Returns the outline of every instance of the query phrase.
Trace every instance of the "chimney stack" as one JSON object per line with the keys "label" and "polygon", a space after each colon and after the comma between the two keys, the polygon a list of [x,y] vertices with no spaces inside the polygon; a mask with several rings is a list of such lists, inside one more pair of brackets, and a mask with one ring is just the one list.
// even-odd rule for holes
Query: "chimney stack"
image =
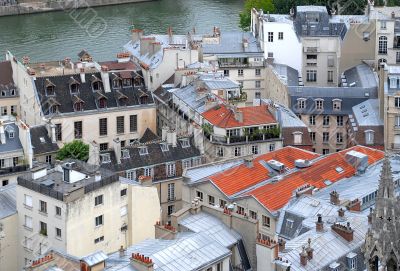
{"label": "chimney stack", "polygon": [[253,166],[253,162],[252,158],[248,157],[244,159],[244,162],[247,168],[253,168],[254,164]]}
{"label": "chimney stack", "polygon": [[311,246],[311,238],[309,238],[308,241],[308,245],[306,249],[307,256],[310,261],[313,257],[313,253],[314,249]]}
{"label": "chimney stack", "polygon": [[345,210],[342,208],[341,207],[338,211],[338,216],[340,217],[344,217],[345,213]]}
{"label": "chimney stack", "polygon": [[144,31],[139,29],[132,29],[131,32],[132,35],[131,38],[132,43],[134,43],[141,39],[143,35]]}
{"label": "chimney stack", "polygon": [[324,224],[322,219],[322,215],[320,214],[318,214],[317,217],[316,227],[316,231],[320,232],[323,231],[324,228]]}
{"label": "chimney stack", "polygon": [[285,250],[286,241],[284,239],[280,238],[278,239],[279,251],[281,252]]}
{"label": "chimney stack", "polygon": [[392,19],[395,19],[396,15],[395,17],[395,13],[396,12],[392,11],[391,16]]}
{"label": "chimney stack", "polygon": [[138,253],[132,253],[131,260],[131,264],[135,270],[142,271],[154,271],[154,264],[151,258],[150,258]]}
{"label": "chimney stack", "polygon": [[100,160],[99,162],[100,156],[99,147],[96,141],[91,141],[89,145],[89,156],[88,163],[92,165],[99,166],[100,164]]}
{"label": "chimney stack", "polygon": [[85,77],[85,69],[84,68],[80,68],[80,75],[81,83],[85,83],[86,82]]}
{"label": "chimney stack", "polygon": [[372,222],[373,210],[372,206],[370,209],[370,213],[368,215],[368,224],[371,224]]}
{"label": "chimney stack", "polygon": [[113,140],[113,147],[117,163],[117,164],[121,164],[121,143],[119,139],[120,138],[117,138]]}
{"label": "chimney stack", "polygon": [[102,178],[101,175],[100,171],[96,171],[95,176],[95,182],[99,182],[101,179]]}
{"label": "chimney stack", "polygon": [[340,200],[339,195],[337,191],[332,191],[330,194],[330,202],[334,205],[340,205]]}
{"label": "chimney stack", "polygon": [[1,120],[0,125],[0,136],[1,144],[5,144],[6,142],[5,132],[3,123]]}
{"label": "chimney stack", "polygon": [[120,258],[124,257],[125,255],[125,250],[123,246],[121,245],[120,249],[119,250],[119,254]]}
{"label": "chimney stack", "polygon": [[300,262],[302,266],[306,266],[307,265],[308,255],[306,251],[305,252],[305,247],[303,246],[302,248],[302,252],[300,254]]}
{"label": "chimney stack", "polygon": [[345,226],[338,223],[334,223],[331,227],[332,230],[338,234],[344,239],[349,242],[350,242],[353,240],[354,230],[351,228],[350,223],[351,222],[347,222],[347,225]]}
{"label": "chimney stack", "polygon": [[360,212],[361,210],[361,201],[360,203],[359,199],[356,199],[348,203],[347,208],[349,211]]}
{"label": "chimney stack", "polygon": [[172,147],[176,147],[177,145],[177,135],[175,130],[169,130],[167,133],[167,143],[172,145]]}

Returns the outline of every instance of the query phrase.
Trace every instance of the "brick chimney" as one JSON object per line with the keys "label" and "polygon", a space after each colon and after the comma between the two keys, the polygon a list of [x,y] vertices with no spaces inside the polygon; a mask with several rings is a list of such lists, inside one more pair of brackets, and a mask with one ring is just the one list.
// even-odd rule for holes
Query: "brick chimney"
{"label": "brick chimney", "polygon": [[318,214],[317,217],[316,227],[316,231],[320,232],[323,231],[324,228],[324,224],[322,219],[322,215],[320,214]]}
{"label": "brick chimney", "polygon": [[349,211],[360,212],[361,210],[361,201],[360,203],[359,199],[356,199],[348,203],[347,208]]}
{"label": "brick chimney", "polygon": [[308,241],[308,245],[306,249],[307,256],[310,261],[313,257],[313,253],[314,249],[311,246],[311,238],[309,238]]}
{"label": "brick chimney", "polygon": [[303,245],[302,250],[303,251],[299,254],[300,256],[300,262],[302,266],[306,266],[307,264],[308,259],[308,255],[306,251],[305,252],[305,248]]}
{"label": "brick chimney", "polygon": [[131,32],[132,36],[131,37],[132,43],[134,43],[139,40],[140,40],[144,33],[144,31],[140,29],[132,29]]}
{"label": "brick chimney", "polygon": [[279,250],[281,253],[284,249],[285,250],[286,241],[284,239],[280,238],[278,240]]}
{"label": "brick chimney", "polygon": [[138,177],[138,180],[140,184],[147,186],[151,186],[152,184],[152,180],[154,179],[150,176],[146,176],[142,175]]}
{"label": "brick chimney", "polygon": [[347,225],[345,226],[338,223],[335,223],[331,226],[332,230],[338,234],[344,239],[349,242],[351,242],[353,239],[354,230],[351,228],[350,223],[351,222],[347,222]]}
{"label": "brick chimney", "polygon": [[342,208],[341,207],[338,211],[338,216],[340,217],[344,217],[345,213],[345,210]]}
{"label": "brick chimney", "polygon": [[373,210],[372,206],[370,209],[370,213],[368,215],[368,223],[371,224],[372,222]]}
{"label": "brick chimney", "polygon": [[124,257],[125,255],[125,251],[126,251],[122,245],[121,246],[119,250],[119,254],[120,258]]}
{"label": "brick chimney", "polygon": [[332,191],[330,194],[330,202],[335,205],[339,205],[340,204],[340,200],[339,195],[337,191]]}
{"label": "brick chimney", "polygon": [[314,187],[309,184],[305,184],[305,185],[298,187],[295,191],[296,197],[299,197],[303,195],[312,195],[312,194]]}
{"label": "brick chimney", "polygon": [[117,164],[121,164],[121,143],[119,139],[120,138],[115,138],[117,139],[113,139],[113,149],[114,151]]}
{"label": "brick chimney", "polygon": [[273,258],[277,258],[279,253],[279,247],[278,243],[274,240],[273,239],[269,239],[257,238],[257,244],[258,244],[262,246],[266,247],[272,250],[273,250]]}
{"label": "brick chimney", "polygon": [[142,254],[138,253],[132,253],[131,260],[131,264],[133,268],[139,271],[154,271],[154,264],[151,258],[147,257]]}

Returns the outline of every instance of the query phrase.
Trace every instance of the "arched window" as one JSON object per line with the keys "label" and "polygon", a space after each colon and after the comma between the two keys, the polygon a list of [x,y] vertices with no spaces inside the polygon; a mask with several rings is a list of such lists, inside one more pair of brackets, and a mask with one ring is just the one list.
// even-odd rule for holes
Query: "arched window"
{"label": "arched window", "polygon": [[387,37],[385,36],[381,36],[379,37],[378,46],[378,53],[381,54],[387,54]]}

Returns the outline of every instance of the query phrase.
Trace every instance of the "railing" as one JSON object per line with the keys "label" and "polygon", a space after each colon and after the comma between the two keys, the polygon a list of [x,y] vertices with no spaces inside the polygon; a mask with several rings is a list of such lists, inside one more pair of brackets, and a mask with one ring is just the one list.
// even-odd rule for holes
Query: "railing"
{"label": "railing", "polygon": [[268,141],[274,139],[280,139],[280,135],[275,135],[271,133],[261,134],[257,134],[245,136],[231,136],[229,137],[217,135],[210,135],[205,133],[205,137],[211,142],[213,143],[224,144],[233,144],[244,143],[255,142]]}
{"label": "railing", "polygon": [[4,175],[14,173],[27,171],[29,168],[29,166],[27,165],[19,165],[17,166],[5,168],[1,168],[0,171],[0,175]]}
{"label": "railing", "polygon": [[239,68],[256,67],[262,67],[264,66],[264,62],[263,61],[259,61],[259,62],[246,63],[236,62],[219,62],[219,67],[222,68],[228,68],[235,67]]}

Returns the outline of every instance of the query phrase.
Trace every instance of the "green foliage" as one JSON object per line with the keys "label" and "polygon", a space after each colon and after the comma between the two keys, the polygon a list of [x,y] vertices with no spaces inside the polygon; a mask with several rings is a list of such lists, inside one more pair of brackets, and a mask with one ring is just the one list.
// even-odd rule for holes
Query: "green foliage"
{"label": "green foliage", "polygon": [[[275,7],[275,12],[279,14],[288,14],[291,8],[296,6],[305,5],[317,5],[330,7],[332,9],[336,10],[336,14],[347,15],[353,14],[356,15],[363,15],[367,4],[367,0],[351,0],[353,1],[345,0],[273,0]],[[387,0],[390,1],[400,1],[398,0]],[[381,1],[383,2],[383,0],[378,0],[378,2]]]}
{"label": "green foliage", "polygon": [[71,142],[66,144],[58,151],[57,155],[57,159],[60,160],[71,159],[75,159],[83,161],[87,161],[89,156],[89,145],[82,142],[82,141],[79,140],[75,140]]}
{"label": "green foliage", "polygon": [[202,125],[202,127],[204,134],[209,135],[213,134],[213,127],[210,123],[206,123]]}
{"label": "green foliage", "polygon": [[245,2],[243,11],[240,14],[240,18],[239,25],[241,29],[245,31],[249,31],[251,22],[251,10],[252,8],[256,8],[258,10],[262,9],[265,13],[269,12],[271,13],[275,11],[275,7],[273,1],[274,0],[246,0]]}

